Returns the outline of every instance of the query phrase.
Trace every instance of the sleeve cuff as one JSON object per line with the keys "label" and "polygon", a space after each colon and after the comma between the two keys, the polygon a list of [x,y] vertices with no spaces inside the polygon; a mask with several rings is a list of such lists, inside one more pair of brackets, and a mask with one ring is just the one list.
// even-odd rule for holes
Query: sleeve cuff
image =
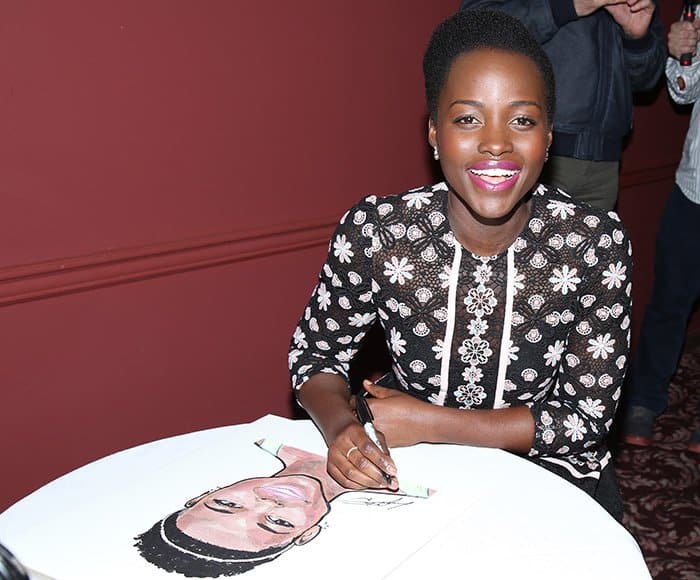
{"label": "sleeve cuff", "polygon": [[650,31],[642,37],[637,39],[633,38],[629,38],[623,35],[623,48],[638,52],[643,52],[648,50],[652,48],[654,43],[654,38]]}
{"label": "sleeve cuff", "polygon": [[569,22],[579,19],[575,9],[573,0],[549,0],[550,7],[554,21],[559,28],[560,28]]}

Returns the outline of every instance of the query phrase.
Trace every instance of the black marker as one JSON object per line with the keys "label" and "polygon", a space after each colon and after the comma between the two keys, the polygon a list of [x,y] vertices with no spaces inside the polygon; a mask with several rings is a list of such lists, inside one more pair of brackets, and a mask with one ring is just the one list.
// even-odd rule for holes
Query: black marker
{"label": "black marker", "polygon": [[[356,397],[356,413],[367,435],[370,439],[385,455],[387,452],[380,443],[373,424],[373,417],[370,408],[363,395],[358,394]],[[387,484],[391,482],[391,476],[382,470],[380,470]]]}

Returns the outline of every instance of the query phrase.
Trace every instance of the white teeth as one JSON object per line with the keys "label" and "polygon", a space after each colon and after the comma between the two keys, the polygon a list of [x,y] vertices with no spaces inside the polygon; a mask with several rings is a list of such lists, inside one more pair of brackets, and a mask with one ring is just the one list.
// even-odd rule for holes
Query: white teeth
{"label": "white teeth", "polygon": [[471,173],[479,176],[496,177],[502,177],[509,178],[516,174],[518,171],[500,169],[498,168],[489,168],[491,169],[476,170],[470,169]]}

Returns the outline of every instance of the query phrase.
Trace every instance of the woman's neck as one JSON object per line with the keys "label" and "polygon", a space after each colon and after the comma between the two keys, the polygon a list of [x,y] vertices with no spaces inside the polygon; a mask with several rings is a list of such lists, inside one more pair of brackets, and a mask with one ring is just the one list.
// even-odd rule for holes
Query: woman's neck
{"label": "woman's neck", "polygon": [[522,231],[530,217],[532,200],[531,194],[526,195],[510,213],[502,218],[496,219],[485,219],[475,214],[454,192],[450,191],[448,195],[448,218],[453,233],[459,243],[471,252],[479,256],[487,257],[496,255],[506,250],[514,241]]}

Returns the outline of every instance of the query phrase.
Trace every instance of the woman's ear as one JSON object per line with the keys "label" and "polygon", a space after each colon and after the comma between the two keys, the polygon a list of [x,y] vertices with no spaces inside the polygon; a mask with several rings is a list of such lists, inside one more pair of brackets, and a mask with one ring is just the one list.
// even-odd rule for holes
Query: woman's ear
{"label": "woman's ear", "polygon": [[431,115],[428,121],[428,140],[431,147],[437,148],[437,131],[435,123]]}
{"label": "woman's ear", "polygon": [[321,529],[320,525],[314,525],[303,533],[298,537],[294,541],[295,544],[300,546],[305,544],[312,540],[320,533]]}

